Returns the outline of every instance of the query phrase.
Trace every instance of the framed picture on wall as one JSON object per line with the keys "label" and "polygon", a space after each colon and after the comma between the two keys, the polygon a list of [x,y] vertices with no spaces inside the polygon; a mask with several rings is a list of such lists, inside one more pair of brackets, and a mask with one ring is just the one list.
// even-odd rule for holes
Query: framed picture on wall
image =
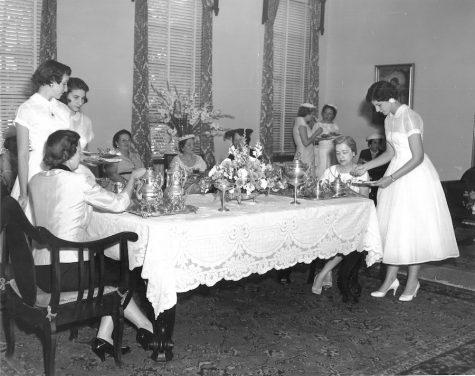
{"label": "framed picture on wall", "polygon": [[382,80],[390,82],[395,85],[398,90],[399,95],[398,99],[400,103],[406,104],[413,109],[414,72],[414,64],[392,64],[388,65],[375,65],[375,81],[380,81]]}

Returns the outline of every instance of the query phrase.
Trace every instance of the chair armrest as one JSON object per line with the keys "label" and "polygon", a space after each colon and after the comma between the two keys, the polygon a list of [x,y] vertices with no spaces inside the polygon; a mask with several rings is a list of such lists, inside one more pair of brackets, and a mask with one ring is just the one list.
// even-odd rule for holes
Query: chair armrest
{"label": "chair armrest", "polygon": [[447,202],[449,206],[454,205],[462,205],[463,195],[464,192],[470,188],[466,184],[466,183],[460,180],[453,180],[449,181],[443,181],[441,182],[446,198]]}

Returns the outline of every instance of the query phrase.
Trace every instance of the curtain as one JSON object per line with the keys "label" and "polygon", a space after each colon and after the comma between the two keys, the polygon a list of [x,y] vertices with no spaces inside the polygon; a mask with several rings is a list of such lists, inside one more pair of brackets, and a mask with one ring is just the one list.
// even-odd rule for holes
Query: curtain
{"label": "curtain", "polygon": [[263,71],[262,79],[261,100],[260,125],[260,141],[263,146],[264,153],[269,160],[272,156],[272,135],[273,113],[273,27],[279,4],[279,0],[264,0],[263,21],[265,23],[264,42]]}
{"label": "curtain", "polygon": [[39,62],[40,64],[48,60],[57,58],[57,0],[42,0],[41,30],[40,33],[40,41]]}
{"label": "curtain", "polygon": [[[213,11],[215,11],[215,2],[212,0],[202,0],[202,28],[201,51],[200,89],[200,99],[202,104],[208,104],[212,106],[212,48],[213,26]],[[214,141],[213,136],[207,136],[203,133],[208,129],[203,129],[202,125],[200,128],[200,151],[208,166],[211,167],[215,165],[214,148]]]}
{"label": "curtain", "polygon": [[318,108],[319,94],[319,65],[318,67],[319,59],[319,32],[323,25],[321,25],[321,20],[322,0],[310,0],[309,4],[311,16],[310,17],[310,42],[309,65],[309,83],[306,101],[313,104]]}
{"label": "curtain", "polygon": [[133,90],[132,107],[132,122],[131,129],[133,143],[142,160],[147,167],[151,161],[151,146],[149,134],[150,132],[148,114],[149,107],[148,96],[149,85],[148,76],[148,7],[147,0],[135,0],[134,44]]}

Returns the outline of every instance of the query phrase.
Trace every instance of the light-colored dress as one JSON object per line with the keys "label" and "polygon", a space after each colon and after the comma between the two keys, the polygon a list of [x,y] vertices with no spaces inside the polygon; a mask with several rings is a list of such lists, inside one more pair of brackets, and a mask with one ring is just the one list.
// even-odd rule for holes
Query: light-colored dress
{"label": "light-colored dress", "polygon": [[119,174],[128,180],[132,171],[139,168],[143,168],[144,166],[139,155],[131,150],[129,153],[129,157],[122,155],[120,156],[121,160],[120,162],[117,162],[117,173]]}
{"label": "light-colored dress", "polygon": [[76,131],[80,136],[80,140],[81,148],[84,150],[89,143],[91,142],[94,137],[94,134],[92,128],[92,123],[90,118],[81,112],[75,112],[71,117],[71,130]]}
{"label": "light-colored dress", "polygon": [[[336,180],[338,175],[343,183],[349,182],[364,182],[369,181],[369,175],[366,171],[362,176],[356,177],[353,176],[348,173],[340,173],[337,169],[338,165],[333,165],[325,170],[322,174],[319,179],[321,181],[327,181],[331,183]],[[350,186],[350,189],[360,194],[360,186]]]}
{"label": "light-colored dress", "polygon": [[201,156],[197,155],[195,155],[196,159],[195,158],[195,163],[191,166],[186,165],[183,161],[181,157],[183,155],[179,154],[173,158],[170,164],[170,170],[173,170],[177,165],[184,169],[189,173],[191,173],[195,170],[199,170],[200,172],[204,172],[207,168],[206,162],[205,162]]}
{"label": "light-colored dress", "polygon": [[[315,148],[316,168],[316,172],[317,178],[321,176],[325,170],[336,163],[336,159],[334,149],[333,138],[326,140],[320,140]],[[337,124],[333,123],[329,123],[317,122],[315,127],[320,127],[323,131],[320,137],[323,135],[328,135],[331,133],[339,133],[339,128]]]}
{"label": "light-colored dress", "polygon": [[[383,243],[383,263],[398,265],[406,265],[441,260],[452,257],[458,257],[459,253],[455,237],[451,218],[438,174],[428,156],[424,154],[424,159],[421,164],[383,189],[378,189],[377,202],[377,211]],[[387,141],[393,148],[395,153],[384,176],[389,176],[411,159],[412,155],[409,145],[409,137],[414,134],[423,134],[423,122],[421,117],[406,105],[401,105],[394,114],[389,114],[385,120],[385,130]]]}
{"label": "light-colored dress", "polygon": [[[124,192],[117,194],[107,191],[83,175],[60,169],[52,169],[52,170],[40,172],[32,178],[29,184],[29,188],[34,210],[36,224],[46,228],[57,237],[68,240],[81,242],[100,238],[103,234],[97,234],[90,225],[93,208],[109,212],[123,212],[130,203],[130,197]],[[35,249],[33,253],[35,265],[50,265],[50,252],[46,249]],[[60,254],[60,262],[77,262],[77,254],[72,252],[62,252]],[[89,257],[85,252],[85,260]],[[45,196],[45,192],[52,193]]]}
{"label": "light-colored dress", "polygon": [[[63,129],[70,129],[71,124],[70,117],[70,111],[65,109],[64,104],[55,99],[48,100],[36,92],[29,99],[19,106],[15,120],[15,124],[20,124],[29,130],[29,136],[30,150],[29,155],[28,182],[37,173],[43,170],[42,162],[43,158],[44,146],[49,135],[58,130]],[[13,187],[11,196],[18,200],[20,193],[19,179],[17,178]],[[31,210],[28,204],[25,212],[28,218],[32,220]]]}
{"label": "light-colored dress", "polygon": [[302,126],[306,128],[307,136],[309,139],[318,128],[319,127],[314,126],[314,130],[311,129],[303,117],[297,117],[295,120],[293,130],[293,138],[296,145],[296,151],[295,158],[300,159],[303,163],[307,164],[313,176],[315,169],[315,161],[314,146],[312,142],[308,146],[304,146],[300,137],[299,128]]}

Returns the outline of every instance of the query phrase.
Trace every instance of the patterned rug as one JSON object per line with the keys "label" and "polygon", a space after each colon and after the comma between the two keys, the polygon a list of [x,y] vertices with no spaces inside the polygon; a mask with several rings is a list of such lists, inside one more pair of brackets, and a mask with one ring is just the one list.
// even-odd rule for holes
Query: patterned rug
{"label": "patterned rug", "polygon": [[[380,299],[371,298],[368,293],[379,286],[377,266],[361,272],[363,294],[358,304],[343,303],[336,286],[318,296],[312,294],[306,281],[308,266],[298,265],[292,272],[292,284],[284,286],[277,283],[275,270],[263,276],[254,275],[238,282],[223,281],[214,287],[180,295],[174,337],[175,344],[174,359],[166,364],[154,362],[135,342],[135,330],[129,326],[125,327],[124,343],[131,346],[132,352],[123,357],[124,363],[120,369],[116,367],[111,357],[102,363],[90,350],[88,343],[94,337],[96,329],[87,326],[80,329],[78,341],[68,341],[68,332],[60,332],[56,357],[57,375],[130,375],[134,376],[171,375],[227,376],[236,375],[378,375],[401,374],[475,374],[475,292],[423,281],[418,296],[410,303],[399,302],[396,297],[390,296]],[[43,365],[40,340],[34,335],[22,329],[17,331],[17,344],[13,358],[6,360],[4,356],[4,335],[0,335],[2,375],[42,375]]]}

